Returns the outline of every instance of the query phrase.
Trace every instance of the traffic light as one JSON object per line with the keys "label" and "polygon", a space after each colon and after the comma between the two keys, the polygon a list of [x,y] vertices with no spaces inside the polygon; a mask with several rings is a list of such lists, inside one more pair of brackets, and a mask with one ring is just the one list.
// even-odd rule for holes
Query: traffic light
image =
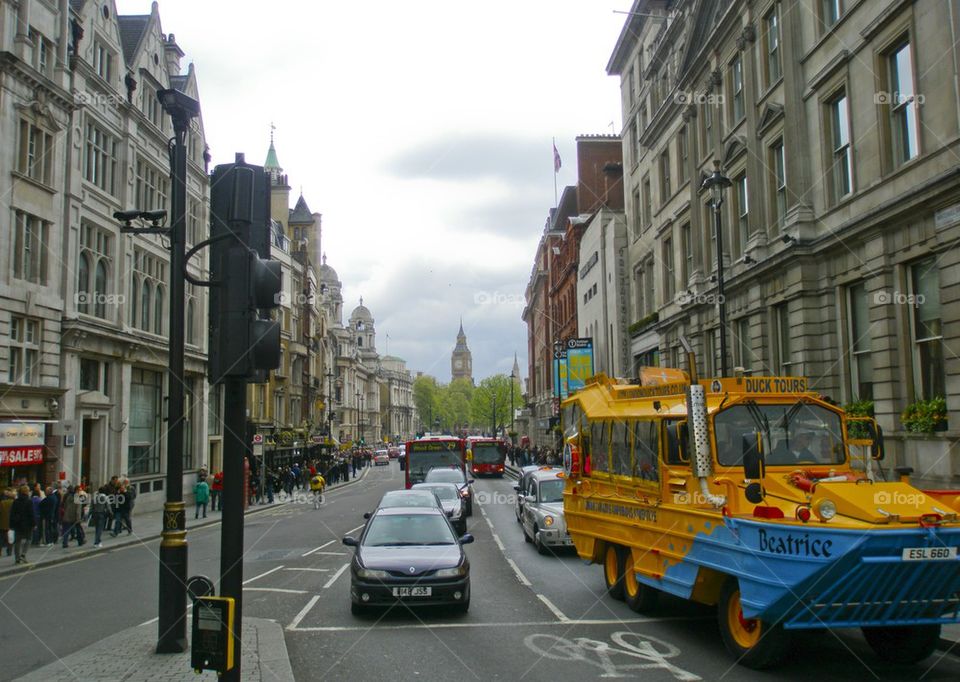
{"label": "traffic light", "polygon": [[228,377],[264,381],[266,377],[261,370],[276,369],[281,361],[280,325],[269,318],[269,310],[278,306],[282,282],[281,263],[269,259],[270,239],[269,180],[262,167],[247,165],[239,154],[236,163],[217,165],[211,177],[211,269],[209,373],[212,382],[217,383]]}

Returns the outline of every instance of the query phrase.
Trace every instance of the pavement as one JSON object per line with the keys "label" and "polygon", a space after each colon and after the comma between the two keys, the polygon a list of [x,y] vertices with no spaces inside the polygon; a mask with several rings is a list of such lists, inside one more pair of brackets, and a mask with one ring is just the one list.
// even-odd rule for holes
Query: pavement
{"label": "pavement", "polygon": [[[190,674],[190,651],[179,654],[156,654],[156,628],[146,624],[125,630],[18,678],[18,682],[83,682],[87,681],[110,682],[125,680],[136,680],[146,682],[189,679],[204,680],[217,680],[217,672],[205,671],[200,674]],[[259,618],[244,618],[242,631],[241,680],[245,682],[293,682],[294,677],[288,656],[282,626],[272,620]]]}
{"label": "pavement", "polygon": [[[132,522],[135,531],[129,535],[125,530],[115,537],[105,530],[102,535],[102,548],[93,548],[94,529],[85,525],[86,543],[79,547],[73,539],[65,550],[58,541],[51,546],[35,545],[28,548],[27,558],[30,563],[26,565],[15,565],[13,556],[0,555],[0,576],[23,573],[42,567],[76,560],[107,549],[113,549],[151,541],[161,537],[163,509],[140,513],[134,512]],[[310,492],[305,489],[294,489],[292,497],[288,498],[284,495],[275,497],[273,503],[256,504],[247,508],[245,516],[276,508],[284,504],[305,501]],[[222,516],[221,510],[207,512],[207,516],[195,520],[191,515],[194,506],[187,504],[186,527],[188,531],[220,523]],[[336,490],[352,484],[362,479],[371,468],[366,466],[357,477],[341,483],[328,485],[327,490]]]}

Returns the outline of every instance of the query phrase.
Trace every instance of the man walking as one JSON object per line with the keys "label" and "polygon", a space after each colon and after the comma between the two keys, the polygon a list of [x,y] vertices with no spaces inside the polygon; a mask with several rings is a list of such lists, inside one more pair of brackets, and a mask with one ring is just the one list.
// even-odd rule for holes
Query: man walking
{"label": "man walking", "polygon": [[213,476],[213,482],[211,486],[211,511],[222,510],[221,495],[223,488],[223,475],[222,471],[218,471]]}
{"label": "man walking", "polygon": [[11,555],[13,550],[13,543],[9,541],[8,534],[11,529],[10,520],[10,515],[15,496],[14,492],[8,489],[0,491],[0,551],[5,548],[7,557]]}
{"label": "man walking", "polygon": [[13,501],[10,512],[10,525],[15,534],[14,546],[15,564],[28,564],[26,554],[32,538],[33,529],[36,524],[29,486],[24,485],[20,487],[17,499]]}
{"label": "man walking", "polygon": [[110,484],[105,484],[98,489],[94,494],[91,509],[91,514],[95,529],[94,548],[102,548],[102,534],[107,525],[111,507],[114,501],[115,494]]}

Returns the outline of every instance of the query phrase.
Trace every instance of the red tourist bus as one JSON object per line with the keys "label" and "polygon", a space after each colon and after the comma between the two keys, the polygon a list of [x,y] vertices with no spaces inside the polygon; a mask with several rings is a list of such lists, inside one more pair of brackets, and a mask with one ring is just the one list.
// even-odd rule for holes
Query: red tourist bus
{"label": "red tourist bus", "polygon": [[506,445],[500,440],[495,438],[471,437],[467,440],[467,449],[472,455],[472,459],[468,464],[470,470],[475,476],[486,475],[503,477],[506,454]]}
{"label": "red tourist bus", "polygon": [[405,448],[405,460],[403,464],[405,471],[405,487],[409,488],[416,483],[422,482],[430,468],[458,466],[464,473],[466,478],[466,449],[464,440],[451,436],[431,436],[407,442]]}

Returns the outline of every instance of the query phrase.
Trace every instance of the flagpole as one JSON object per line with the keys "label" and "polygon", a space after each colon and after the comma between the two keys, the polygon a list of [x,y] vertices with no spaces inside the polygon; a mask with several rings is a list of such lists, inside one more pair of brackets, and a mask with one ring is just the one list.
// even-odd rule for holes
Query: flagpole
{"label": "flagpole", "polygon": [[555,136],[552,140],[552,148],[554,155],[554,185],[555,203],[555,207],[558,207],[558,196],[557,183],[558,171],[556,161],[556,153]]}

